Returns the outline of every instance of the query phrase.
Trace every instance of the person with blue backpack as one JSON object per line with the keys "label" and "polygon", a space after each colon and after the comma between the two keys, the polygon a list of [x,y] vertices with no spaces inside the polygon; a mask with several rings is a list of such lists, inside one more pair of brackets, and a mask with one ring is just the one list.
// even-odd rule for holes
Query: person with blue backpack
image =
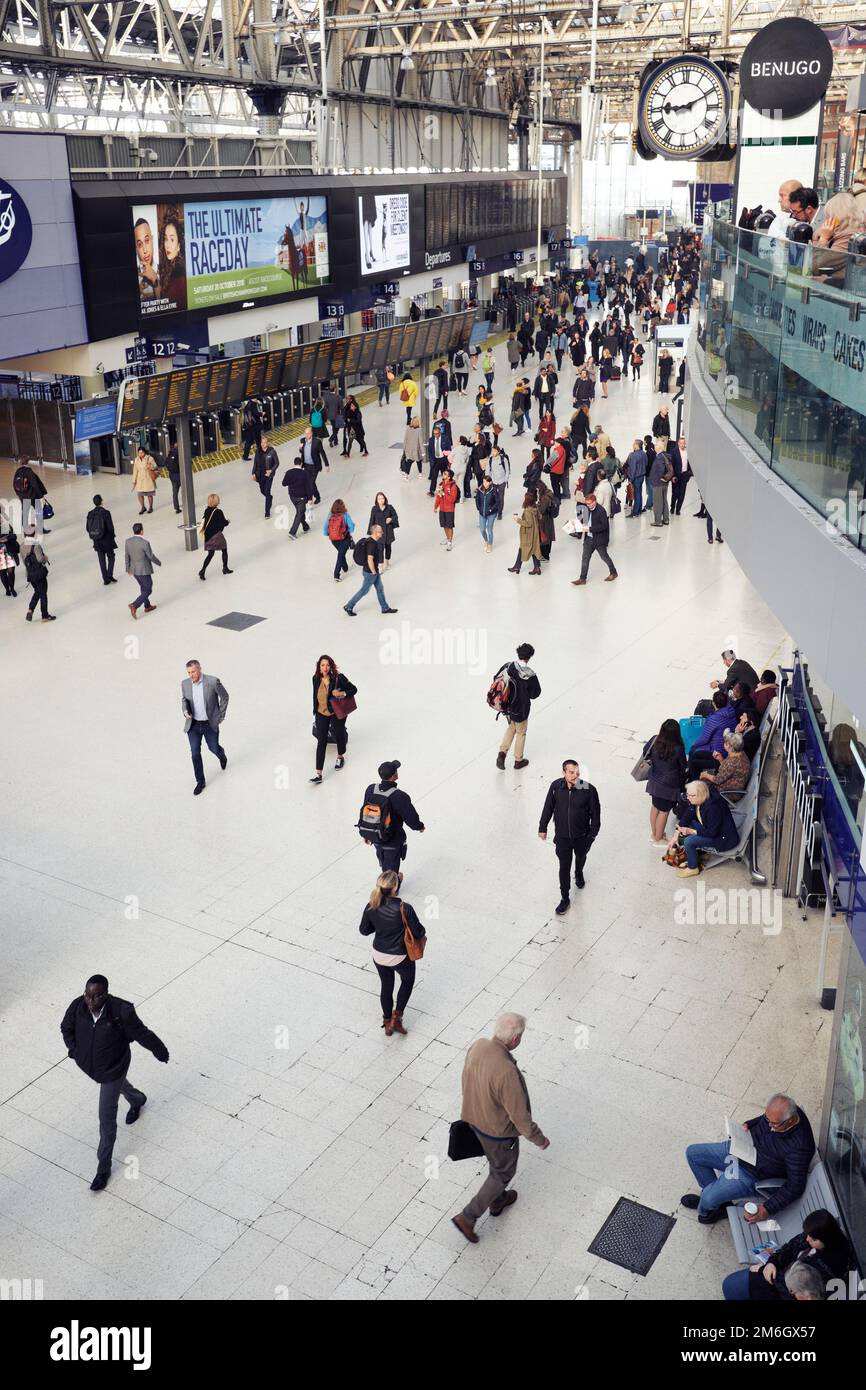
{"label": "person with blue backpack", "polygon": [[394,871],[398,876],[398,881],[402,881],[401,863],[406,859],[407,847],[406,826],[422,834],[426,828],[409,796],[398,787],[398,771],[402,764],[396,760],[382,762],[378,769],[379,782],[371,784],[366,789],[357,825],[361,838],[375,849],[381,872]]}

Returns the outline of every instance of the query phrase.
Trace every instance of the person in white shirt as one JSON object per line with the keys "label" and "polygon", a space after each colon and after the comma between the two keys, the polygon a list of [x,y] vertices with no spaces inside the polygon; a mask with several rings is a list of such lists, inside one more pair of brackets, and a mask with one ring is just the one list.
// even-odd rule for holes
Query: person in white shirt
{"label": "person in white shirt", "polygon": [[774,238],[787,238],[789,225],[792,220],[789,199],[792,192],[802,186],[800,180],[794,179],[788,179],[781,184],[778,191],[780,210],[767,230],[766,236]]}

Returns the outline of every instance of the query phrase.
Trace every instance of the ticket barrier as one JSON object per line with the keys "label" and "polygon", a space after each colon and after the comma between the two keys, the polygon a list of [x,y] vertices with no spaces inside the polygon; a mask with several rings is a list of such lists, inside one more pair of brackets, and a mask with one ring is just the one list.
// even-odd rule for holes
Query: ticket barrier
{"label": "ticket barrier", "polygon": [[217,452],[221,447],[221,440],[218,414],[214,412],[206,412],[200,417],[203,440],[203,454],[211,454]]}
{"label": "ticket barrier", "polygon": [[238,407],[225,407],[218,412],[218,425],[223,447],[239,447],[242,442],[242,410]]}

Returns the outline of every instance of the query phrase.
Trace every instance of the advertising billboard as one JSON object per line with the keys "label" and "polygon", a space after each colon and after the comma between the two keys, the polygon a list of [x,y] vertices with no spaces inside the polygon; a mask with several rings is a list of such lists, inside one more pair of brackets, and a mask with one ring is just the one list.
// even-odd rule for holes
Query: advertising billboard
{"label": "advertising billboard", "polygon": [[182,200],[134,205],[131,211],[141,318],[222,306],[316,288],[329,280],[329,259],[327,201],[323,196],[302,195],[276,198],[233,198],[217,202]]}
{"label": "advertising billboard", "polygon": [[375,194],[371,192],[358,197],[358,215],[361,276],[380,276],[384,273],[409,268],[411,263],[410,202],[408,193]]}

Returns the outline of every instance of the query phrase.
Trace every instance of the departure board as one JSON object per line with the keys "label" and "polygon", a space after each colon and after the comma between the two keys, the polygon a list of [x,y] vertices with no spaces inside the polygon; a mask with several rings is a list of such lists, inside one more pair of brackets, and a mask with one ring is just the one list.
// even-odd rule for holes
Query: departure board
{"label": "departure board", "polygon": [[208,392],[207,409],[218,409],[224,405],[229,378],[230,363],[227,359],[211,363],[211,372]]}
{"label": "departure board", "polygon": [[460,328],[458,340],[463,347],[467,347],[470,341],[472,328],[474,320],[474,314],[470,311],[464,315],[462,327]]}
{"label": "departure board", "polygon": [[267,394],[278,390],[281,382],[285,353],[285,349],[269,352],[265,372],[263,391]]}
{"label": "departure board", "polygon": [[450,326],[447,318],[444,316],[431,318],[431,333],[428,345],[428,356],[440,358],[446,354],[450,345]]}
{"label": "departure board", "polygon": [[187,410],[187,404],[189,389],[191,369],[171,372],[167,401],[167,413],[168,417],[185,414]]}
{"label": "departure board", "polygon": [[332,378],[337,379],[345,374],[345,366],[347,358],[347,349],[350,339],[344,337],[331,340],[331,357],[329,374]]}
{"label": "departure board", "polygon": [[164,373],[146,379],[146,395],[142,423],[147,424],[160,424],[164,419],[170,381],[170,373]]}
{"label": "departure board", "polygon": [[425,358],[428,354],[428,345],[430,338],[430,331],[431,327],[435,330],[437,325],[431,320],[423,320],[418,325],[418,334],[412,354],[413,357],[418,360]]}
{"label": "departure board", "polygon": [[330,379],[331,364],[333,349],[333,339],[319,340],[314,372],[314,381],[315,385]]}
{"label": "departure board", "polygon": [[231,359],[228,389],[226,398],[227,404],[234,404],[242,402],[246,394],[246,384],[249,359],[244,358]]}
{"label": "departure board", "polygon": [[193,367],[190,372],[190,382],[187,403],[187,412],[192,413],[199,413],[205,409],[207,401],[209,380],[211,367],[209,363]]}
{"label": "departure board", "polygon": [[364,335],[359,339],[360,352],[357,369],[360,374],[368,372],[373,368],[376,352],[376,334],[371,332]]}
{"label": "departure board", "polygon": [[373,335],[375,344],[373,362],[373,366],[377,368],[383,366],[392,359],[389,355],[389,346],[394,330],[390,328],[378,329]]}
{"label": "departure board", "polygon": [[285,389],[290,389],[296,385],[301,356],[301,348],[292,348],[287,350],[282,374],[281,387]]}
{"label": "departure board", "polygon": [[144,405],[146,379],[130,378],[125,381],[120,426],[121,430],[132,429],[140,424]]}
{"label": "departure board", "polygon": [[262,393],[267,359],[267,354],[262,353],[254,355],[247,360],[249,365],[245,391],[248,396],[257,396]]}
{"label": "departure board", "polygon": [[414,345],[417,340],[418,324],[409,324],[402,326],[399,332],[399,336],[395,335],[391,345],[393,359],[396,361],[409,360],[414,357]]}
{"label": "departure board", "polygon": [[359,335],[355,335],[346,340],[347,348],[345,362],[342,370],[345,376],[356,374],[360,369],[361,351],[364,338]]}
{"label": "departure board", "polygon": [[312,384],[318,347],[317,343],[305,344],[301,349],[300,361],[298,370],[297,385],[308,385]]}

